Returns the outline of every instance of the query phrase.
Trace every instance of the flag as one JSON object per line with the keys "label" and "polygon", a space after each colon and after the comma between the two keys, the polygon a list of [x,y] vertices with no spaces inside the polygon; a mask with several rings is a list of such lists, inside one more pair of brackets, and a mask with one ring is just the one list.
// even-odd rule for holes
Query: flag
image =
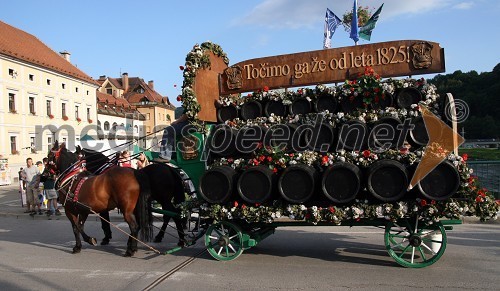
{"label": "flag", "polygon": [[330,10],[327,8],[325,17],[324,32],[324,48],[330,48],[331,46],[331,39],[336,30],[337,27],[341,24],[341,20]]}
{"label": "flag", "polygon": [[359,39],[358,16],[357,11],[357,0],[354,0],[352,16],[350,31],[350,38],[353,39],[356,45]]}
{"label": "flag", "polygon": [[382,10],[384,4],[382,4],[378,10],[374,13],[366,23],[365,25],[360,28],[359,33],[359,37],[365,40],[370,40],[372,32],[375,27],[377,21]]}

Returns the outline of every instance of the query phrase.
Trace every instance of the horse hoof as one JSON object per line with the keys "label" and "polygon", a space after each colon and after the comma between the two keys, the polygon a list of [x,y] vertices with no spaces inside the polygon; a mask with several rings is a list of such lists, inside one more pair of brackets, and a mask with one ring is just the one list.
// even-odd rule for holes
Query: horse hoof
{"label": "horse hoof", "polygon": [[101,241],[100,245],[108,245],[110,241],[110,239],[109,238],[105,238]]}
{"label": "horse hoof", "polygon": [[97,242],[96,238],[92,238],[94,237],[90,238],[90,244],[94,246],[98,245],[97,244]]}
{"label": "horse hoof", "polygon": [[178,246],[184,248],[187,244],[188,243],[184,240],[179,240],[177,244]]}
{"label": "horse hoof", "polygon": [[72,254],[76,254],[81,252],[81,248],[75,247],[74,246],[72,253]]}

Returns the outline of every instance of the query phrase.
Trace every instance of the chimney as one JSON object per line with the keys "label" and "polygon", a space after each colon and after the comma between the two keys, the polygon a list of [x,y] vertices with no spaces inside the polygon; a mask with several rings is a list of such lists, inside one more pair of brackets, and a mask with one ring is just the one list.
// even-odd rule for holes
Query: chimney
{"label": "chimney", "polygon": [[100,78],[98,80],[102,81],[106,80],[106,75],[102,75],[98,77]]}
{"label": "chimney", "polygon": [[122,76],[122,84],[124,92],[125,94],[128,91],[129,85],[128,73],[123,73]]}
{"label": "chimney", "polygon": [[154,91],[154,82],[155,81],[152,80],[148,81],[148,85],[152,91],[153,89]]}
{"label": "chimney", "polygon": [[61,53],[60,51],[60,55],[67,61],[70,62],[70,55],[71,55],[70,53],[66,51],[62,51]]}

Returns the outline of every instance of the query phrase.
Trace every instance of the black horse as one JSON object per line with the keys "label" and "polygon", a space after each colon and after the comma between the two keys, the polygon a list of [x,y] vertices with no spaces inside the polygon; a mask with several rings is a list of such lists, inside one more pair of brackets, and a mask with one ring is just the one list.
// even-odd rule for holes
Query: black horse
{"label": "black horse", "polygon": [[[151,194],[151,200],[154,200],[160,204],[163,210],[175,213],[179,213],[179,211],[174,205],[185,201],[183,181],[179,173],[173,168],[165,164],[159,163],[153,163],[138,171],[144,173],[149,179],[150,184],[149,187]],[[86,161],[88,170],[98,174],[106,170],[111,165],[117,164],[114,158],[110,159],[101,152],[94,151],[77,147],[77,153],[83,157]],[[183,229],[186,221],[178,217],[173,217],[176,226],[179,239],[178,246],[185,246],[185,234]],[[161,242],[163,238],[169,222],[172,217],[169,215],[163,215],[163,223],[159,232],[154,238],[154,242]],[[107,244],[112,236],[111,230],[109,224],[101,219],[101,226],[104,232],[105,236],[101,244]],[[109,221],[109,212],[100,213],[101,216]]]}

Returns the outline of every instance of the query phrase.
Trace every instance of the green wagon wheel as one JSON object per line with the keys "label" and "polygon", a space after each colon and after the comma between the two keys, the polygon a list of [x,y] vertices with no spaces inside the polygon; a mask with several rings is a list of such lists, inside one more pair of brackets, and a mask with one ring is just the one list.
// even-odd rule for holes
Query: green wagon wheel
{"label": "green wagon wheel", "polygon": [[229,222],[222,221],[217,223],[210,225],[205,235],[205,245],[211,256],[217,260],[224,261],[229,261],[237,258],[243,251],[243,234],[239,227]]}
{"label": "green wagon wheel", "polygon": [[420,268],[432,265],[442,256],[446,248],[447,239],[445,230],[442,224],[438,222],[432,225],[425,225],[419,226],[418,217],[413,225],[408,219],[396,223],[390,222],[386,225],[384,239],[386,248],[390,256],[399,264],[405,267],[414,268]]}

